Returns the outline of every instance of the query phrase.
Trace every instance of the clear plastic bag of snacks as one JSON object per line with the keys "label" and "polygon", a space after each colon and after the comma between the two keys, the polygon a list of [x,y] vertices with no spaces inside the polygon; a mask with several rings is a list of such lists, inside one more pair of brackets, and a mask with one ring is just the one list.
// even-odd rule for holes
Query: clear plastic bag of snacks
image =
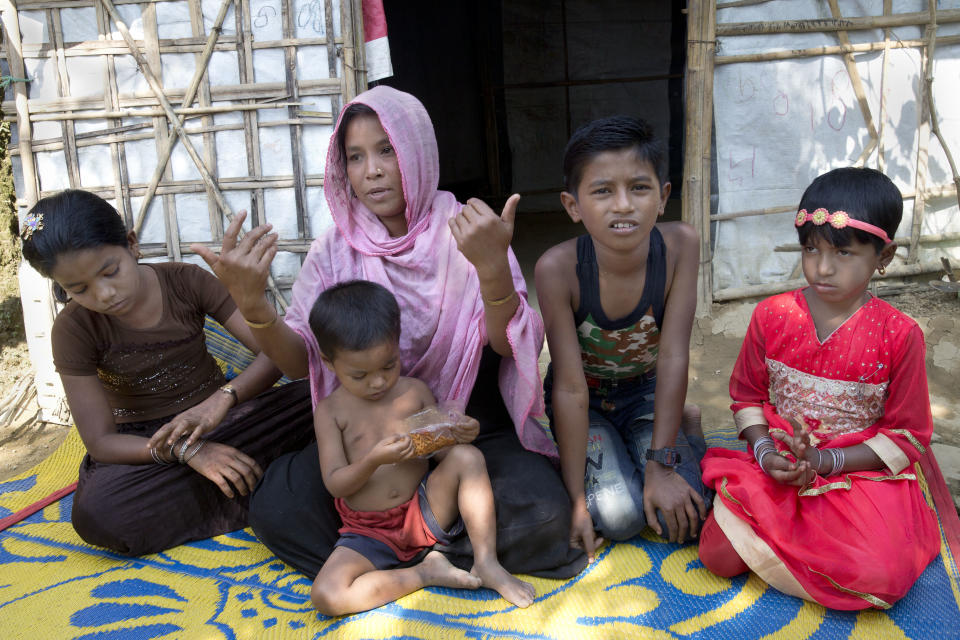
{"label": "clear plastic bag of snacks", "polygon": [[415,455],[419,457],[428,457],[438,450],[458,443],[454,431],[454,426],[463,423],[468,419],[458,406],[450,404],[444,404],[439,406],[432,406],[410,416],[405,420],[409,429],[409,435],[415,444]]}

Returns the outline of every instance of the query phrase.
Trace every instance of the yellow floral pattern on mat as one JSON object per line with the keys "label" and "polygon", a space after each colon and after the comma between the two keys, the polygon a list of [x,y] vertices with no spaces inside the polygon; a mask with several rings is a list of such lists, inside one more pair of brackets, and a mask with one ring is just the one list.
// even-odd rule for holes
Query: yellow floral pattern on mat
{"label": "yellow floral pattern on mat", "polygon": [[[539,596],[532,607],[520,611],[487,590],[426,589],[371,612],[337,619],[327,618],[310,609],[308,581],[275,558],[246,530],[187,545],[159,554],[130,559],[94,548],[79,540],[69,522],[70,496],[0,534],[0,626],[4,638],[71,638],[95,640],[166,638],[334,638],[474,640],[492,638],[543,638],[597,640],[619,638],[922,638],[960,633],[955,562],[946,548],[906,598],[887,611],[837,612],[778,593],[751,574],[731,580],[716,577],[699,564],[695,546],[670,544],[650,533],[600,550],[597,560],[578,576],[567,581],[530,578]],[[24,477],[0,484],[0,518],[73,481],[83,449],[75,432],[53,456]]]}

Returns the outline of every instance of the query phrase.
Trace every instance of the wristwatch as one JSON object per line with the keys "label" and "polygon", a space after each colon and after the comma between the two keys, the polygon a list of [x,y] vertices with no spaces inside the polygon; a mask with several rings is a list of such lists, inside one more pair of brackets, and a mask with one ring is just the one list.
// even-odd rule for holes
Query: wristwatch
{"label": "wristwatch", "polygon": [[647,449],[645,456],[646,460],[652,460],[666,466],[675,467],[679,465],[681,461],[680,454],[678,450],[671,448],[666,447],[659,449]]}
{"label": "wristwatch", "polygon": [[238,404],[239,400],[237,392],[235,388],[230,384],[226,384],[218,388],[220,392],[233,396],[234,401],[234,405]]}

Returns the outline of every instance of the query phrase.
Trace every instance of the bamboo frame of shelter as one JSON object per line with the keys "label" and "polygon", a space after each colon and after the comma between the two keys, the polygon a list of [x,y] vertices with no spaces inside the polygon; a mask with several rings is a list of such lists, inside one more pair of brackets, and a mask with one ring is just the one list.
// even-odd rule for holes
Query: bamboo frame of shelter
{"label": "bamboo frame of shelter", "polygon": [[[187,0],[192,37],[160,38],[157,15],[159,0],[0,0],[4,32],[2,54],[13,77],[26,78],[26,58],[49,58],[55,62],[58,99],[30,99],[24,83],[14,83],[14,100],[3,104],[5,119],[16,122],[18,144],[9,151],[20,160],[23,176],[23,192],[18,194],[18,207],[25,208],[60,189],[44,190],[35,161],[36,152],[63,151],[70,188],[81,188],[79,149],[94,145],[109,144],[113,175],[100,188],[82,187],[116,203],[129,228],[142,231],[154,199],[161,201],[166,241],[141,245],[144,256],[179,260],[190,251],[188,242],[181,241],[176,194],[206,194],[211,240],[200,243],[219,251],[225,219],[232,220],[235,214],[224,194],[235,189],[251,193],[250,224],[266,222],[265,189],[293,189],[296,206],[296,237],[282,239],[279,250],[299,254],[301,260],[311,244],[306,189],[323,185],[323,174],[308,173],[304,160],[303,126],[334,123],[341,106],[366,87],[361,0],[332,0],[310,4],[314,19],[322,22],[323,37],[296,37],[295,0],[275,0],[272,16],[282,22],[282,39],[269,41],[254,40],[252,0],[222,0],[211,25],[200,0]],[[91,55],[105,60],[106,81],[102,98],[71,97],[67,58]],[[242,130],[247,163],[247,176],[218,178],[216,133]],[[288,127],[292,174],[276,175],[263,166],[260,139],[262,130],[272,127]],[[154,140],[158,163],[149,182],[129,181],[126,143]],[[100,39],[65,43],[61,11],[93,7]],[[298,48],[324,46],[329,79],[300,80],[297,72]],[[285,82],[255,81],[254,52],[264,49],[283,50]],[[195,58],[195,72],[188,82],[163,82],[161,54],[189,54]],[[213,52],[230,52],[238,57],[239,84],[226,85],[211,83],[210,64]],[[132,56],[150,91],[120,92],[115,61],[118,56]],[[25,44],[21,41],[20,12],[43,12],[49,29],[49,43]],[[187,150],[200,179],[174,179],[170,159],[176,144]],[[123,5],[140,5],[143,37],[136,40],[116,7]],[[34,140],[33,125],[39,122],[59,122],[61,137]],[[281,291],[292,286],[290,277],[267,283],[278,307],[287,306]],[[305,97],[329,96],[331,109],[323,112],[303,108]],[[106,121],[106,128],[83,132],[74,125],[90,120]],[[242,122],[215,123],[215,114],[240,113]],[[340,35],[335,35],[333,3],[339,3]],[[280,110],[284,115],[262,120],[257,115],[265,110]],[[229,36],[223,33],[228,14],[234,23]],[[197,140],[203,141],[200,152],[194,144]],[[113,38],[114,28],[123,38]]]}
{"label": "bamboo frame of shelter", "polygon": [[[688,7],[685,152],[682,219],[697,228],[701,238],[701,258],[698,294],[698,315],[709,315],[712,302],[775,294],[801,286],[799,258],[790,279],[782,282],[713,289],[711,229],[721,221],[752,216],[761,216],[794,211],[795,203],[761,209],[711,214],[711,187],[713,88],[714,68],[721,65],[837,55],[842,55],[870,139],[854,165],[861,166],[879,146],[877,169],[883,170],[882,134],[884,101],[880,101],[880,114],[872,114],[865,96],[864,86],[854,63],[854,54],[882,50],[884,75],[887,67],[887,53],[894,48],[915,48],[921,52],[923,73],[920,89],[918,117],[919,142],[916,160],[916,183],[912,192],[903,193],[905,199],[915,199],[912,224],[906,235],[898,236],[895,241],[908,248],[905,259],[898,255],[897,260],[887,271],[888,276],[908,276],[941,271],[940,261],[920,262],[918,250],[920,244],[960,241],[960,234],[920,234],[925,205],[930,198],[957,197],[960,203],[960,175],[950,149],[941,133],[933,96],[933,55],[936,45],[960,44],[960,35],[937,36],[937,25],[960,22],[960,10],[937,10],[936,0],[928,0],[927,11],[894,15],[891,0],[883,0],[883,16],[843,17],[836,0],[826,0],[832,17],[827,19],[772,21],[741,23],[717,23],[717,10],[726,8],[765,4],[768,0],[691,0]],[[728,36],[819,32],[836,34],[837,45],[803,49],[769,51],[746,55],[716,56],[717,37]],[[931,133],[941,145],[950,167],[954,184],[929,185],[927,159]],[[890,28],[908,25],[925,26],[924,38],[914,40],[892,39]],[[848,32],[869,29],[884,29],[884,39],[880,42],[851,44]],[[799,251],[799,245],[782,245],[776,251]]]}

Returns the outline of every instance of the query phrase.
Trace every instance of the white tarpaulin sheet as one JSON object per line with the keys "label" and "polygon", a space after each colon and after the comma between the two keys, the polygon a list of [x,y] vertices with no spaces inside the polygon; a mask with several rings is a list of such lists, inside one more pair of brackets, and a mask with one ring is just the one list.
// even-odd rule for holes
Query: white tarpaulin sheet
{"label": "white tarpaulin sheet", "polygon": [[[794,207],[791,212],[723,220],[714,225],[713,277],[715,290],[781,281],[789,278],[800,257],[797,252],[773,252],[777,245],[797,244],[797,235],[791,223],[803,191],[813,178],[833,168],[854,165],[871,139],[842,55],[717,65],[714,78],[714,102],[718,200],[714,213],[725,214],[784,206]],[[885,174],[908,196],[915,191],[922,75],[920,49],[889,49],[886,76],[883,80],[883,50],[855,54],[856,67],[862,81],[874,126],[881,132]],[[934,92],[941,129],[955,158],[960,154],[960,45],[935,47]],[[831,18],[828,3],[814,0],[782,0],[718,11],[718,24],[777,20]],[[838,45],[837,32],[719,37],[718,56]],[[927,199],[921,235],[960,232],[957,198]],[[947,159],[935,137],[930,135],[928,188],[953,184]],[[839,0],[842,17],[877,15],[882,7],[880,2]],[[921,245],[921,261],[945,255],[960,257],[956,242],[951,246]],[[891,28],[891,41],[922,39],[923,26]],[[883,42],[883,29],[847,32],[852,43]],[[893,1],[894,14],[926,11],[926,0]],[[904,218],[896,236],[908,239],[913,215],[913,198],[904,202]],[[940,25],[938,36],[960,34],[960,24]],[[960,9],[960,0],[940,0],[938,9]],[[875,148],[863,164],[878,169],[878,153]],[[880,118],[881,95],[885,102],[882,122]]]}

